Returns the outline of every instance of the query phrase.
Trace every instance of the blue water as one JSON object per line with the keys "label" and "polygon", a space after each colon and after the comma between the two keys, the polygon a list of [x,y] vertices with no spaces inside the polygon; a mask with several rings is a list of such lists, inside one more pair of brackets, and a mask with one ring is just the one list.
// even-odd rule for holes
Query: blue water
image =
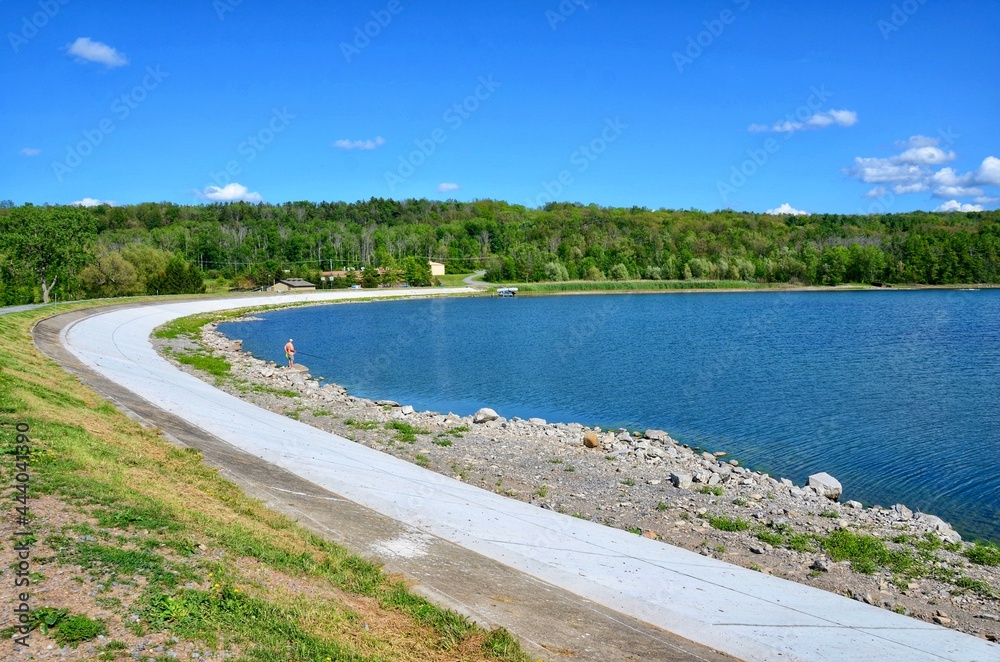
{"label": "blue water", "polygon": [[810,473],[826,470],[844,484],[845,498],[889,506],[898,502],[946,518],[964,535],[1000,541],[1000,290],[975,291],[876,291],[872,292],[609,295],[505,299],[476,298],[378,302],[303,308],[264,314],[266,322],[222,324],[220,329],[258,357],[282,362],[284,341],[293,336],[302,364],[357,396],[392,399],[422,409],[466,415],[488,405],[504,416],[534,417],[608,427],[661,428],[681,441],[712,450],[725,450],[749,466],[802,484]]}

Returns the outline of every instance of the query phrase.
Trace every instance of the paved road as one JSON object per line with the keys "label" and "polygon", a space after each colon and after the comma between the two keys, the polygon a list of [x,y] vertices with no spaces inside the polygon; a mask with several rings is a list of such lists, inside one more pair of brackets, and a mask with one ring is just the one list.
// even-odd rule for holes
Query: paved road
{"label": "paved road", "polygon": [[[401,566],[428,589],[489,623],[512,624],[510,629],[545,650],[572,650],[574,659],[715,659],[712,648],[746,660],[1000,660],[1000,646],[812,588],[771,577],[624,532],[538,508],[476,488],[242,402],[178,370],[157,355],[147,339],[152,328],[177,316],[254,304],[253,298],[236,301],[201,301],[123,309],[87,317],[68,326],[59,336],[82,366],[132,394],[136,401],[181,418],[193,433],[216,441],[219,459],[235,458],[254,466],[268,466],[300,489],[277,487],[262,476],[241,481],[282,504],[333,498],[315,512],[330,511],[332,503],[379,512],[377,531],[357,548]],[[351,526],[316,520],[316,527],[344,537]],[[470,573],[455,579],[468,551],[474,553]],[[702,644],[705,648],[692,647],[656,628]],[[541,626],[528,627],[535,617],[549,615]],[[451,576],[451,582],[435,582],[436,572]]]}

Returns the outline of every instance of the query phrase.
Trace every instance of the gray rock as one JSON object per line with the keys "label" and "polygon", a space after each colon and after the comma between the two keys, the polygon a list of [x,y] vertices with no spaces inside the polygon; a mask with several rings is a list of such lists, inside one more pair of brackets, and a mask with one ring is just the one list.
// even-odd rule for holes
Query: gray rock
{"label": "gray rock", "polygon": [[845,507],[856,509],[863,509],[863,505],[859,502],[854,500],[850,500],[845,503]]}
{"label": "gray rock", "polygon": [[689,489],[692,484],[692,475],[685,473],[671,473],[669,478],[674,487],[684,489]]}
{"label": "gray rock", "polygon": [[670,437],[665,431],[659,430],[646,430],[643,436],[647,439],[655,441],[664,442]]}
{"label": "gray rock", "polygon": [[546,420],[541,418],[530,418],[528,422],[534,425],[539,426],[543,426],[547,425]]}
{"label": "gray rock", "polygon": [[412,406],[408,405],[405,405],[401,407],[401,413],[405,415],[409,415],[414,413],[414,410]]}
{"label": "gray rock", "polygon": [[908,520],[913,518],[913,512],[909,508],[902,504],[897,504],[893,506],[893,510],[896,515],[897,519],[902,520]]}
{"label": "gray rock", "polygon": [[496,420],[500,417],[495,411],[489,408],[482,408],[473,415],[473,423],[480,424]]}
{"label": "gray rock", "polygon": [[810,569],[823,572],[829,572],[830,568],[830,561],[825,558],[818,558],[810,565]]}
{"label": "gray rock", "polygon": [[843,490],[840,482],[832,476],[824,472],[809,476],[807,483],[807,487],[814,488],[819,495],[835,501],[839,500]]}

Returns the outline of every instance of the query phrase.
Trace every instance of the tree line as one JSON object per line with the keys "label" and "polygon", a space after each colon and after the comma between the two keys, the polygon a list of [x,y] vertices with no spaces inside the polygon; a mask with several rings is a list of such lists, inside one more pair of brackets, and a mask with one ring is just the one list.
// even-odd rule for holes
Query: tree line
{"label": "tree line", "polygon": [[318,280],[322,271],[349,271],[353,278],[326,282],[340,286],[352,284],[354,275],[371,285],[399,278],[422,282],[426,260],[442,261],[451,274],[484,269],[488,280],[498,282],[629,279],[735,280],[828,285],[847,283],[902,283],[947,284],[1000,282],[1000,212],[932,213],[782,216],[747,212],[604,207],[556,202],[537,209],[489,199],[472,202],[374,199],[366,201],[191,205],[164,203],[88,207],[0,204],[0,301],[5,304],[72,298],[200,291],[206,278],[227,286],[247,289],[265,286],[286,275]]}

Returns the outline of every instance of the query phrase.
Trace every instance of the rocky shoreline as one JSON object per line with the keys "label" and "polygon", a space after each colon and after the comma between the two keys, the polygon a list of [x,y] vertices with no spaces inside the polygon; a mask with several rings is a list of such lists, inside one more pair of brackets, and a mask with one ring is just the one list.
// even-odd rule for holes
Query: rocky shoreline
{"label": "rocky shoreline", "polygon": [[932,515],[912,511],[904,505],[865,507],[857,501],[839,502],[841,485],[826,473],[813,476],[805,487],[746,468],[722,453],[699,452],[672,439],[666,431],[604,430],[541,420],[504,419],[488,408],[469,416],[414,411],[412,407],[385,400],[373,401],[349,395],[343,387],[313,379],[304,366],[282,367],[242,352],[241,343],[217,333],[214,323],[203,326],[199,343],[186,338],[153,339],[155,346],[182,369],[209,381],[214,378],[175,360],[178,355],[206,351],[232,365],[229,376],[215,380],[218,387],[255,404],[477,486],[545,508],[630,531],[752,569],[821,588],[995,641],[1000,637],[1000,569],[997,548],[969,545],[948,523]]}

